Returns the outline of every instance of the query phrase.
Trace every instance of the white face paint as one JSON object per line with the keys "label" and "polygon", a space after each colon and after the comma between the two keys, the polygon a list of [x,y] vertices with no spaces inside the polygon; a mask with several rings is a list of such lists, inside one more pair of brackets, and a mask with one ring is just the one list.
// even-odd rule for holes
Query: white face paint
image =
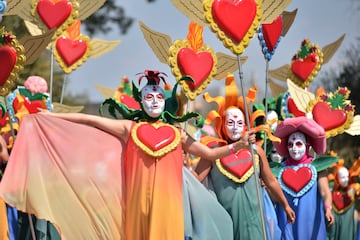
{"label": "white face paint", "polygon": [[343,167],[341,167],[338,172],[337,180],[338,180],[340,186],[346,188],[348,186],[349,180],[349,172],[347,168]]}
{"label": "white face paint", "polygon": [[147,85],[141,90],[142,102],[144,109],[144,110],[150,117],[155,118],[159,117],[162,112],[164,111],[165,105],[165,97],[163,89],[160,86],[156,85]]}
{"label": "white face paint", "polygon": [[268,112],[266,116],[266,123],[269,125],[270,129],[274,132],[276,130],[278,123],[278,114],[274,111],[272,110]]}
{"label": "white face paint", "polygon": [[240,109],[236,108],[231,108],[227,110],[225,118],[225,129],[227,137],[231,139],[232,141],[236,141],[240,139],[244,129],[244,115]]}
{"label": "white face paint", "polygon": [[283,158],[276,150],[277,149],[273,148],[270,154],[270,157],[271,161],[275,162],[280,163],[282,162]]}
{"label": "white face paint", "polygon": [[291,134],[288,139],[288,147],[289,155],[295,160],[301,160],[304,155],[306,151],[306,139],[304,134],[300,132],[295,132]]}

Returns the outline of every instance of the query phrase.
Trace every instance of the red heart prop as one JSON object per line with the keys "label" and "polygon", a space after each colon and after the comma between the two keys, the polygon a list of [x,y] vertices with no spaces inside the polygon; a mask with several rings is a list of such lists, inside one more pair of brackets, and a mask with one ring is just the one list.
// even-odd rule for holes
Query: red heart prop
{"label": "red heart prop", "polygon": [[351,198],[347,193],[343,193],[336,191],[332,193],[333,203],[337,210],[342,210],[346,208],[352,204],[353,202]]}
{"label": "red heart prop", "polygon": [[275,50],[276,45],[281,35],[283,28],[283,23],[282,18],[283,17],[279,16],[270,24],[262,24],[262,31],[264,38],[265,42],[269,52],[271,52],[274,50]]}
{"label": "red heart prop", "polygon": [[326,131],[340,127],[345,123],[347,119],[347,115],[345,111],[343,110],[337,109],[333,110],[327,103],[321,102],[317,102],[314,106],[312,110],[313,117],[316,122],[323,127]]}
{"label": "red heart prop", "polygon": [[40,0],[37,5],[36,9],[38,14],[40,18],[47,27],[49,29],[57,28],[63,24],[70,15],[72,11],[72,3],[66,0],[62,0],[55,2],[54,2],[50,0]]}
{"label": "red heart prop", "polygon": [[318,62],[318,58],[317,57],[314,53],[309,55],[304,59],[295,59],[291,66],[291,69],[295,76],[296,76],[305,82],[311,74],[315,67]]}
{"label": "red heart prop", "polygon": [[137,130],[137,135],[140,141],[151,150],[156,151],[165,147],[174,141],[175,137],[175,133],[173,128],[169,126],[161,126],[157,128],[149,124],[144,124],[140,126],[139,126]]}
{"label": "red heart prop", "polygon": [[222,31],[233,41],[237,44],[239,44],[251,26],[255,18],[257,11],[257,7],[255,1],[251,0],[234,0],[236,1],[228,0],[215,0],[212,5],[212,13],[214,20]]}
{"label": "red heart prop", "polygon": [[209,52],[200,52],[196,53],[191,49],[187,48],[183,48],[178,51],[177,59],[178,65],[180,70],[183,75],[188,75],[192,77],[195,83],[187,82],[191,90],[197,89],[208,77],[213,67],[214,63],[212,56]]}
{"label": "red heart prop", "polygon": [[56,40],[56,48],[59,54],[64,61],[67,66],[70,66],[83,57],[87,50],[87,42],[82,40],[73,40],[69,39],[64,36],[61,37]]}
{"label": "red heart prop", "polygon": [[136,109],[140,109],[140,104],[131,97],[127,95],[121,95],[120,98],[120,102],[124,104],[129,108]]}
{"label": "red heart prop", "polygon": [[[23,103],[25,107],[29,113],[35,113],[39,112],[38,108],[46,109],[46,107],[42,101],[40,100],[34,100],[32,101],[30,100],[26,97],[21,96],[22,100],[24,101]],[[13,100],[13,107],[16,114],[21,107],[18,97]]]}
{"label": "red heart prop", "polygon": [[0,47],[0,86],[3,86],[13,70],[15,66],[17,58],[17,54],[15,49],[12,47],[5,45],[7,46]]}
{"label": "red heart prop", "polygon": [[225,157],[220,160],[224,168],[239,178],[240,178],[250,170],[253,165],[252,162],[252,156],[250,151],[246,150],[241,150],[235,154],[231,154]]}
{"label": "red heart prop", "polygon": [[293,117],[305,116],[305,113],[299,110],[296,105],[294,101],[290,96],[287,101],[287,105],[289,113],[293,114],[295,116]]}
{"label": "red heart prop", "polygon": [[300,168],[296,170],[292,168],[286,168],[283,172],[281,176],[283,183],[292,190],[297,193],[305,187],[310,181],[312,177],[312,172],[310,168],[306,167],[300,167]]}

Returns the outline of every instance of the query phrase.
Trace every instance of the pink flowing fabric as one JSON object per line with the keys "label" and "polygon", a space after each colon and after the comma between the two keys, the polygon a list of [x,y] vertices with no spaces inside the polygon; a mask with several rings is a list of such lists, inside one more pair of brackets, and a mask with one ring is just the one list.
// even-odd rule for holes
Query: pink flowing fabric
{"label": "pink flowing fabric", "polygon": [[116,138],[104,132],[92,127],[71,122],[41,114],[32,114],[24,117],[4,175],[0,185],[0,196],[5,202],[21,211],[34,214],[40,219],[45,219],[51,222],[57,227],[62,239],[124,239],[123,225],[124,221],[123,176],[122,143]]}

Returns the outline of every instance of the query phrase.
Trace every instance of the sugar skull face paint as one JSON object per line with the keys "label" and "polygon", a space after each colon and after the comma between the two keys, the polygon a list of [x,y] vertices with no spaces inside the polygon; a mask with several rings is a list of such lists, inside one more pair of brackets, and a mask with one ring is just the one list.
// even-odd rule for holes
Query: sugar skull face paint
{"label": "sugar skull face paint", "polygon": [[283,157],[277,152],[275,148],[274,147],[271,151],[270,156],[271,161],[281,163],[283,159]]}
{"label": "sugar skull face paint", "polygon": [[338,172],[337,179],[339,183],[340,186],[344,188],[346,188],[348,186],[349,182],[349,172],[347,168],[343,167],[341,167]]}
{"label": "sugar skull face paint", "polygon": [[302,159],[306,151],[306,138],[304,134],[300,132],[295,132],[291,134],[288,139],[288,149],[290,157],[298,161]]}
{"label": "sugar skull face paint", "polygon": [[225,122],[225,129],[227,137],[231,139],[232,141],[236,141],[240,139],[242,134],[243,133],[245,124],[244,119],[244,115],[240,109],[236,108],[231,108],[226,111]]}
{"label": "sugar skull face paint", "polygon": [[146,85],[141,91],[142,101],[144,110],[150,117],[155,118],[159,117],[162,112],[164,111],[165,105],[165,97],[163,89],[160,86],[156,85]]}

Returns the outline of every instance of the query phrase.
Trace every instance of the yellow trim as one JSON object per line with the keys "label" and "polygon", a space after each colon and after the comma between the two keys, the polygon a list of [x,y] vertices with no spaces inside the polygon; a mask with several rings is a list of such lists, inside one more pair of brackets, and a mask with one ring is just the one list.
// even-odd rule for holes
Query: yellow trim
{"label": "yellow trim", "polygon": [[[242,183],[246,181],[253,175],[254,171],[253,165],[241,178],[239,178],[224,168],[221,163],[220,159],[216,159],[215,163],[219,170],[223,175],[227,177],[231,180],[237,183]],[[259,157],[256,153],[254,156],[254,160],[257,168],[259,165]]]}
{"label": "yellow trim", "polygon": [[[133,128],[131,132],[131,135],[133,140],[137,146],[149,155],[155,157],[161,157],[173,150],[180,144],[181,140],[181,135],[179,130],[175,127],[169,124],[164,123],[160,122],[153,123],[143,122],[138,122]],[[152,150],[147,146],[138,138],[137,131],[140,126],[146,124],[152,125],[155,129],[157,129],[163,126],[167,126],[172,128],[175,134],[175,136],[174,141],[173,141],[159,150],[155,151]]]}

